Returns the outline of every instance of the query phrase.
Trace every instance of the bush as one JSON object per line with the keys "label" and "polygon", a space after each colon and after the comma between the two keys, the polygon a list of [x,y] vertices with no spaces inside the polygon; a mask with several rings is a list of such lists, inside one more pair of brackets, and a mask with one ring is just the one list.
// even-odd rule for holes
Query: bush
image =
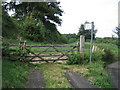
{"label": "bush", "polygon": [[71,54],[73,55],[69,55],[68,59],[67,64],[71,65],[74,64],[83,64],[84,57],[82,56],[84,55],[76,54]]}
{"label": "bush", "polygon": [[103,57],[104,53],[100,50],[96,50],[98,51],[94,51],[92,55],[92,61],[99,61],[103,59]]}
{"label": "bush", "polygon": [[[92,62],[100,61],[104,61],[106,65],[107,64],[111,63],[117,61],[118,61],[119,55],[118,54],[118,50],[119,50],[116,45],[110,44],[96,44],[97,47],[98,45],[98,49],[92,53]],[[72,54],[72,55],[68,57],[68,62],[66,63],[71,64],[82,64],[80,63],[85,64],[86,64],[90,62],[90,54],[89,50],[86,49],[84,54],[84,58],[82,54],[82,56],[78,54]],[[89,47],[88,43],[85,47]]]}
{"label": "bush", "polygon": [[[90,53],[89,52],[86,52],[85,51],[84,56],[81,54],[73,54],[68,57],[67,65],[68,64],[84,64],[89,63],[90,57]],[[92,54],[92,62],[97,61],[99,61],[103,59],[104,54],[105,53],[99,50],[96,51],[95,50]]]}
{"label": "bush", "polygon": [[[97,61],[99,61],[103,59],[103,55],[104,53],[102,51],[98,50],[96,52],[95,50],[92,54],[92,62]],[[84,60],[83,63],[85,64],[89,62],[90,62],[90,53],[89,52],[85,52],[84,56]]]}
{"label": "bush", "polygon": [[11,52],[9,46],[9,42],[3,42],[2,45],[2,56],[10,55]]}
{"label": "bush", "polygon": [[118,56],[118,50],[117,46],[109,44],[100,44],[98,45],[97,45],[100,49],[104,49],[104,52],[102,60],[109,63],[116,61]]}
{"label": "bush", "polygon": [[105,49],[104,52],[105,52],[103,56],[103,60],[106,62],[112,62],[115,58],[113,57],[115,57],[111,50],[109,49]]}

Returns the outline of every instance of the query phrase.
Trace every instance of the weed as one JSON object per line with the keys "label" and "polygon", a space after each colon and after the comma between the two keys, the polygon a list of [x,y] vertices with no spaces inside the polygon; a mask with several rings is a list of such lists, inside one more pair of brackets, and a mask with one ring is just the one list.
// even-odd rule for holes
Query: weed
{"label": "weed", "polygon": [[70,64],[68,65],[73,64],[83,64],[84,57],[82,56],[84,55],[77,54],[73,54],[69,56],[68,59],[67,64]]}

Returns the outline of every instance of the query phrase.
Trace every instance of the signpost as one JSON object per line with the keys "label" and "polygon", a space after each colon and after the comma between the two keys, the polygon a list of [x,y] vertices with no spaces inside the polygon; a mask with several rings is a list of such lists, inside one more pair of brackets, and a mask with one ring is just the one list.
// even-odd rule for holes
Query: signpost
{"label": "signpost", "polygon": [[92,46],[93,36],[94,26],[94,22],[85,22],[85,27],[87,24],[91,24],[91,27],[89,27],[85,28],[85,30],[89,29],[90,30],[91,28],[91,35],[90,48],[90,64],[92,60]]}

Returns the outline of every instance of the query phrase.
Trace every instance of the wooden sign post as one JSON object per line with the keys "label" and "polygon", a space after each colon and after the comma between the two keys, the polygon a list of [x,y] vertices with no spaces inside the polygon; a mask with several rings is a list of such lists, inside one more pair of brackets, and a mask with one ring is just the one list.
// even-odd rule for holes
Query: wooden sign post
{"label": "wooden sign post", "polygon": [[83,54],[84,52],[84,48],[85,36],[84,35],[80,35],[80,53]]}

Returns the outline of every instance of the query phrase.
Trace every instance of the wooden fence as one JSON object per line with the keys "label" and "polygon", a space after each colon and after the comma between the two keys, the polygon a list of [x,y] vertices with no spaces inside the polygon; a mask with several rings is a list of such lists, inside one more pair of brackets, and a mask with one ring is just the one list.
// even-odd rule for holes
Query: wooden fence
{"label": "wooden fence", "polygon": [[[10,44],[9,47],[20,47],[19,49],[23,52],[29,52],[26,54],[18,55],[17,58],[18,56],[20,60],[21,58],[24,62],[24,60],[26,61],[37,62],[35,61],[39,62],[43,61],[47,62],[51,61],[53,62],[63,60],[67,60],[68,56],[72,54],[73,52],[76,53],[74,52],[75,50],[77,54],[79,51],[79,44],[75,45],[28,45],[27,46],[26,41],[17,41],[15,41],[20,43],[18,44]],[[68,47],[71,48],[67,50],[63,49],[65,50],[60,50],[56,47],[64,48],[62,47]],[[32,48],[30,49],[35,48],[41,48],[44,47],[44,50],[31,50],[28,48]],[[12,50],[12,52],[18,52],[18,50]],[[53,52],[53,54],[50,53]],[[51,49],[53,50],[48,50]],[[49,51],[49,55],[48,53]]]}

